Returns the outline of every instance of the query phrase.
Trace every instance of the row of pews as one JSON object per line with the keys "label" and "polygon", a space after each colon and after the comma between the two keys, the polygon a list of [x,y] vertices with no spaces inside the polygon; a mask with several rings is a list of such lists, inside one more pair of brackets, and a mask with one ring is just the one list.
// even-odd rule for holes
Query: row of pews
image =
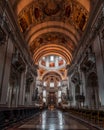
{"label": "row of pews", "polygon": [[81,109],[71,108],[66,110],[73,115],[74,115],[83,119],[86,120],[91,123],[99,126],[100,127],[104,128],[104,111],[102,110],[97,110],[85,109]]}
{"label": "row of pews", "polygon": [[14,124],[24,120],[25,119],[29,118],[30,117],[39,111],[39,109],[35,108],[0,108],[0,130],[1,130],[10,126]]}

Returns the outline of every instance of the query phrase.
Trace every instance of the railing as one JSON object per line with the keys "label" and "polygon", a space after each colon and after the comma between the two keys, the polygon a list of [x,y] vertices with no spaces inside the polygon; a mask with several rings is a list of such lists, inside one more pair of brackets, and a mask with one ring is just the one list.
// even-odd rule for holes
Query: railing
{"label": "railing", "polygon": [[0,108],[0,130],[6,128],[4,127],[8,127],[12,125],[13,124],[25,119],[30,117],[39,111],[39,109],[37,108]]}
{"label": "railing", "polygon": [[88,121],[89,122],[99,126],[100,127],[104,128],[104,111],[102,110],[97,110],[83,109],[69,108],[71,109],[66,110],[72,114],[81,118]]}

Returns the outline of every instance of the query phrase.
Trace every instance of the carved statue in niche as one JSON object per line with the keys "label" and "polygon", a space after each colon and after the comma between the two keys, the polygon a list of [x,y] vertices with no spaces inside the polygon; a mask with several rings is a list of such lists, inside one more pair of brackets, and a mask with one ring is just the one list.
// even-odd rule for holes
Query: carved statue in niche
{"label": "carved statue in niche", "polygon": [[71,8],[70,5],[68,5],[65,10],[65,16],[68,17],[69,17],[71,12]]}
{"label": "carved statue in niche", "polygon": [[36,20],[38,20],[40,16],[40,12],[39,8],[35,8],[34,11],[34,15]]}
{"label": "carved statue in niche", "polygon": [[79,24],[79,27],[82,31],[86,22],[86,17],[83,13],[81,20]]}
{"label": "carved statue in niche", "polygon": [[19,19],[19,23],[23,32],[25,32],[28,27],[27,21],[26,21],[24,17],[23,17]]}

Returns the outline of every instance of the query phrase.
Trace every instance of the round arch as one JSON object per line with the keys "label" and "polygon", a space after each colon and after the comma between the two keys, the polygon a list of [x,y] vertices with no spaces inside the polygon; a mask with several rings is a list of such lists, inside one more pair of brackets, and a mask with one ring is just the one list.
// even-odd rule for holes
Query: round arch
{"label": "round arch", "polygon": [[41,58],[42,57],[48,55],[55,54],[56,56],[56,54],[60,56],[64,59],[65,59],[66,63],[69,64],[70,64],[70,63],[72,60],[72,54],[68,51],[70,50],[66,50],[68,49],[60,45],[50,44],[49,45],[45,45],[37,49],[34,53],[33,59],[34,59],[35,64],[39,64],[38,63]]}
{"label": "round arch", "polygon": [[[12,3],[13,6],[17,15],[21,12],[21,10],[33,2],[35,1],[33,0],[14,0]],[[83,6],[88,10],[86,11],[90,12],[92,3],[92,0],[85,0],[87,1],[83,0],[77,0],[81,5],[82,3],[82,7]]]}
{"label": "round arch", "polygon": [[54,75],[52,76],[57,75],[61,81],[63,78],[62,74],[60,72],[56,71],[47,71],[43,74],[42,79],[43,81],[47,75],[49,76],[50,75]]}

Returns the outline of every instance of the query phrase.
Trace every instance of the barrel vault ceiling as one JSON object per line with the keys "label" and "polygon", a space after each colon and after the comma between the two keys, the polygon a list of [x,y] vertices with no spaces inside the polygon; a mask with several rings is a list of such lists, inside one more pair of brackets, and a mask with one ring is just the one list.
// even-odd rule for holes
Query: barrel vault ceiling
{"label": "barrel vault ceiling", "polygon": [[53,55],[58,55],[64,58],[67,64],[70,64],[73,58],[73,56],[81,38],[87,24],[91,11],[91,5],[93,1],[94,0],[13,0],[15,1],[10,0],[17,18],[18,25],[28,45],[35,64],[38,64],[39,61],[42,56]]}

